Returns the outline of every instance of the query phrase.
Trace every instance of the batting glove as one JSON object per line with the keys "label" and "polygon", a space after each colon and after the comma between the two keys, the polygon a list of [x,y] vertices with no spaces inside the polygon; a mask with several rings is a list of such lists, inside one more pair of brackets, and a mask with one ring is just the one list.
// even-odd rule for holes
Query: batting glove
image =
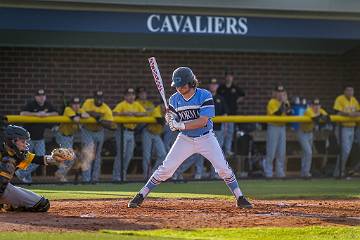
{"label": "batting glove", "polygon": [[168,124],[173,120],[174,120],[174,117],[172,113],[168,112],[166,112],[165,117],[165,119]]}
{"label": "batting glove", "polygon": [[173,119],[173,120],[169,122],[169,126],[171,131],[181,130],[185,130],[185,124],[182,122],[177,122],[177,121]]}

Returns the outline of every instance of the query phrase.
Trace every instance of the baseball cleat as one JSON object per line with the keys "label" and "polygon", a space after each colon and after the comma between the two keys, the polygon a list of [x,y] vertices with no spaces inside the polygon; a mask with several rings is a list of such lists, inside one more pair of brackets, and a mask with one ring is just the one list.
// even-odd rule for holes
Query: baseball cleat
{"label": "baseball cleat", "polygon": [[144,198],[142,194],[140,193],[138,193],[133,199],[129,201],[128,206],[128,208],[136,208],[140,206],[144,200]]}
{"label": "baseball cleat", "polygon": [[240,208],[244,208],[249,209],[253,208],[252,204],[243,196],[240,196],[237,200],[237,207]]}

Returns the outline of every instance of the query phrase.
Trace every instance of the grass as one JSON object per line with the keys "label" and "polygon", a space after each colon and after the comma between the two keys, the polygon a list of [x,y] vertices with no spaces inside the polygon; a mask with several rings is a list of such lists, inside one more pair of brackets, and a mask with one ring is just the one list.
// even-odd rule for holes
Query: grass
{"label": "grass", "polygon": [[[343,199],[360,198],[360,179],[345,180],[325,179],[318,179],[314,180],[246,180],[240,181],[241,188],[244,193],[251,198],[260,199],[334,199],[338,198]],[[144,185],[137,183],[131,183],[127,184],[107,184],[85,185],[35,185],[27,187],[51,199],[69,199],[124,198],[128,198],[134,195]],[[221,181],[210,181],[208,182],[196,182],[175,184],[170,182],[161,184],[154,192],[150,194],[150,197],[183,198],[228,198],[232,195],[225,184]]]}
{"label": "grass", "polygon": [[165,240],[188,239],[219,240],[251,239],[254,240],[295,240],[312,239],[317,240],[340,239],[360,239],[360,227],[313,227],[291,228],[265,228],[243,228],[221,229],[207,229],[185,230],[171,230],[167,229],[161,230],[124,231],[104,231],[93,233],[78,232],[70,233],[35,233],[5,232],[0,233],[0,239],[5,240],[11,239],[34,240],[59,240],[82,239],[92,240],[99,239],[113,240],[117,239],[130,240],[136,240],[161,239]]}

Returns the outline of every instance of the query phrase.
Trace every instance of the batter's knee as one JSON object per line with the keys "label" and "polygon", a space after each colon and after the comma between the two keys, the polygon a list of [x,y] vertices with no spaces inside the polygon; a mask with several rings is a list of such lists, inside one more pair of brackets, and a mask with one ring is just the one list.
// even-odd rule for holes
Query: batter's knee
{"label": "batter's knee", "polygon": [[41,197],[41,198],[38,203],[37,203],[32,207],[27,209],[27,211],[34,212],[47,212],[50,207],[50,203],[49,200],[43,197]]}
{"label": "batter's knee", "polygon": [[233,173],[231,169],[222,169],[218,170],[218,175],[223,179],[231,178],[233,175]]}

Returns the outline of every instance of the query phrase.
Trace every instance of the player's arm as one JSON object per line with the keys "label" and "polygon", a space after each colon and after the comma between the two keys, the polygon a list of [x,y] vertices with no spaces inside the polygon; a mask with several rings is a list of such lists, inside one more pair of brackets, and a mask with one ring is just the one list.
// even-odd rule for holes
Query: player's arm
{"label": "player's arm", "polygon": [[39,115],[38,112],[30,112],[26,111],[22,111],[21,110],[20,115],[25,116],[38,116]]}
{"label": "player's arm", "polygon": [[53,105],[51,103],[47,102],[44,104],[47,104],[48,110],[45,114],[45,116],[57,116],[59,115],[57,111]]}
{"label": "player's arm", "polygon": [[21,113],[20,111],[20,115],[25,116],[37,116],[39,115],[38,112],[33,112],[32,109],[31,104],[30,102],[26,102],[28,103],[23,107]]}
{"label": "player's arm", "polygon": [[150,113],[146,111],[146,110],[140,103],[136,102],[137,104],[137,112],[134,112],[134,116],[140,117],[144,116],[148,116],[149,114]]}
{"label": "player's arm", "polygon": [[114,122],[113,113],[108,105],[104,104],[103,103],[104,112],[103,116],[98,120],[98,123],[102,125],[104,127],[111,130],[115,130],[117,126]]}
{"label": "player's arm", "polygon": [[184,123],[185,126],[185,130],[191,130],[205,127],[209,119],[209,117],[205,116],[200,116],[199,118],[188,122]]}
{"label": "player's arm", "polygon": [[353,113],[349,112],[346,112],[344,111],[345,107],[341,100],[342,99],[338,97],[335,101],[333,108],[334,109],[336,114],[342,116],[346,116],[350,117],[354,114]]}
{"label": "player's arm", "polygon": [[194,120],[184,123],[185,130],[191,130],[205,127],[208,122],[209,118],[214,117],[215,115],[215,111],[214,102],[212,96],[209,92],[206,92],[205,95],[204,100],[201,106],[200,107],[199,113],[200,117]]}

